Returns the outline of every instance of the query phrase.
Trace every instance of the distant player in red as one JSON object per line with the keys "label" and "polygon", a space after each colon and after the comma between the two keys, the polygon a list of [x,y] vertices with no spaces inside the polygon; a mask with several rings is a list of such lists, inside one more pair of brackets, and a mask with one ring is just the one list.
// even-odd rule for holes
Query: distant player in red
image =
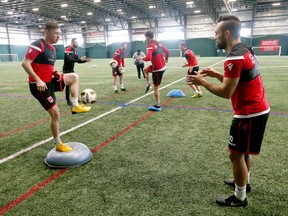
{"label": "distant player in red", "polygon": [[[154,37],[154,32],[148,30],[145,34],[146,40],[148,44],[146,48],[146,56],[144,57],[139,57],[138,60],[151,61],[152,65],[150,66],[145,67],[144,71],[147,82],[146,92],[144,93],[148,92],[148,91],[150,87],[149,76],[148,72],[151,72],[154,86],[154,94],[156,103],[153,107],[149,107],[149,110],[161,111],[160,95],[160,91],[159,90],[163,75],[166,69],[166,62],[168,62],[168,57],[169,59],[170,52],[162,43],[157,41],[153,39]],[[165,58],[164,56],[163,54],[165,54]]]}
{"label": "distant player in red", "polygon": [[112,69],[113,83],[114,91],[117,95],[119,93],[117,89],[116,80],[117,82],[117,78],[119,75],[120,87],[121,91],[126,91],[123,80],[123,75],[122,71],[126,70],[125,69],[125,66],[124,59],[126,55],[127,44],[125,43],[121,43],[121,45],[119,49],[115,50],[113,59],[117,61],[118,64],[116,68]]}
{"label": "distant player in red", "polygon": [[39,101],[42,106],[49,114],[51,118],[50,129],[56,145],[55,147],[57,151],[65,152],[73,149],[62,142],[60,138],[60,113],[56,101],[55,92],[63,90],[65,86],[69,86],[71,91],[71,98],[72,106],[71,110],[73,114],[88,112],[92,107],[85,107],[78,104],[79,77],[77,73],[63,74],[61,76],[59,72],[54,70],[54,66],[56,59],[56,50],[53,45],[59,40],[61,33],[59,25],[53,21],[48,21],[45,25],[44,31],[45,35],[44,39],[40,39],[34,42],[30,45],[23,61],[22,66],[29,76],[29,86],[31,94]]}
{"label": "distant player in red", "polygon": [[[194,73],[199,71],[199,67],[198,62],[195,55],[192,50],[188,49],[186,43],[183,42],[179,44],[179,48],[183,53],[184,51],[184,55],[187,61],[182,67],[188,67],[187,75],[194,75],[197,73]],[[196,92],[192,95],[192,98],[196,98],[204,96],[201,90],[200,86],[194,85],[193,84],[189,86]]]}
{"label": "distant player in red", "polygon": [[[215,37],[216,43],[219,49],[224,49],[229,53],[224,64],[224,75],[211,68],[206,68],[196,75],[189,75],[186,80],[187,84],[191,84],[201,85],[214,94],[220,97],[231,99],[234,112],[234,116],[230,128],[230,134],[228,146],[229,150],[229,156],[232,163],[232,168],[234,179],[225,179],[224,183],[236,188],[234,194],[226,198],[219,198],[215,200],[221,206],[245,207],[248,203],[246,196],[246,190],[248,193],[251,189],[250,180],[250,170],[252,162],[251,155],[259,155],[262,142],[270,110],[269,104],[265,96],[265,92],[257,60],[251,48],[241,42],[240,37],[241,23],[238,17],[231,15],[225,15],[218,18],[215,30]],[[222,84],[206,81],[205,76],[213,77],[219,80]]]}

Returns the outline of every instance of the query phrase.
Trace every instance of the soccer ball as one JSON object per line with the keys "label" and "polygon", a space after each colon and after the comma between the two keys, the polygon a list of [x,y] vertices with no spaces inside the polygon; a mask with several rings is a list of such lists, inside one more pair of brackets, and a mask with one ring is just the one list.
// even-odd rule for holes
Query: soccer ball
{"label": "soccer ball", "polygon": [[92,89],[84,89],[80,94],[80,99],[82,103],[86,104],[95,103],[97,98],[97,96],[96,92]]}
{"label": "soccer ball", "polygon": [[123,67],[119,67],[119,72],[123,74],[125,72],[125,68]]}
{"label": "soccer ball", "polygon": [[115,68],[117,67],[118,63],[116,60],[111,60],[109,63],[110,67],[114,69]]}

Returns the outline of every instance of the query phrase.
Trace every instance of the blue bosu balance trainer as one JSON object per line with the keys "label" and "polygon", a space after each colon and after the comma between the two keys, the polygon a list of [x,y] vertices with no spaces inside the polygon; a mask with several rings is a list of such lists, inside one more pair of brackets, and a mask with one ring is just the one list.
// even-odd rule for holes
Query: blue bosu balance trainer
{"label": "blue bosu balance trainer", "polygon": [[169,97],[173,97],[177,98],[186,96],[182,90],[174,89],[170,91],[169,92],[167,95]]}
{"label": "blue bosu balance trainer", "polygon": [[57,149],[54,148],[48,152],[47,156],[44,160],[45,164],[51,168],[70,168],[77,167],[88,162],[92,159],[93,155],[89,148],[84,144],[83,143],[75,142],[68,142],[67,145],[72,148],[72,150],[67,152],[60,152],[55,150]]}

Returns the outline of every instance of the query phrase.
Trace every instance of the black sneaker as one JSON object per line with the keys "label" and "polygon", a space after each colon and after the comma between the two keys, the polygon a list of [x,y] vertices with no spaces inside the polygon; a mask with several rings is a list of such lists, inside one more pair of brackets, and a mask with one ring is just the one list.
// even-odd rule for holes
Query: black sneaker
{"label": "black sneaker", "polygon": [[119,91],[117,90],[113,91],[116,93],[114,94],[119,94]]}
{"label": "black sneaker", "polygon": [[244,199],[244,201],[239,200],[234,194],[226,198],[218,198],[216,199],[216,203],[222,206],[239,207],[246,207],[248,204],[247,198]]}
{"label": "black sneaker", "polygon": [[[233,179],[227,178],[229,179],[226,179],[225,178],[224,183],[234,188],[235,190],[235,180]],[[250,192],[252,188],[251,189],[251,184],[249,183],[247,184],[246,185],[246,192]]]}
{"label": "black sneaker", "polygon": [[149,84],[150,85],[146,86],[146,90],[145,93],[147,93],[148,92],[151,85]]}
{"label": "black sneaker", "polygon": [[161,106],[153,105],[155,106],[152,106],[148,107],[148,110],[151,111],[162,111],[162,110]]}
{"label": "black sneaker", "polygon": [[121,91],[126,91],[126,89],[125,88],[121,88]]}
{"label": "black sneaker", "polygon": [[71,101],[67,101],[67,105],[70,106],[72,106],[72,102]]}

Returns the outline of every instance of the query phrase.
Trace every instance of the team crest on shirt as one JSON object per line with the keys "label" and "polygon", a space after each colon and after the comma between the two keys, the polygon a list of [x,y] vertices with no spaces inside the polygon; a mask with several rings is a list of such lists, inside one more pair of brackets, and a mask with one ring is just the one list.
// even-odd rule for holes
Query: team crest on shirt
{"label": "team crest on shirt", "polygon": [[230,63],[227,65],[230,71],[232,70],[233,65],[234,64]]}
{"label": "team crest on shirt", "polygon": [[51,96],[50,96],[46,99],[51,103],[55,102],[54,101],[53,97]]}
{"label": "team crest on shirt", "polygon": [[28,53],[31,53],[32,52],[32,48],[29,48]]}

